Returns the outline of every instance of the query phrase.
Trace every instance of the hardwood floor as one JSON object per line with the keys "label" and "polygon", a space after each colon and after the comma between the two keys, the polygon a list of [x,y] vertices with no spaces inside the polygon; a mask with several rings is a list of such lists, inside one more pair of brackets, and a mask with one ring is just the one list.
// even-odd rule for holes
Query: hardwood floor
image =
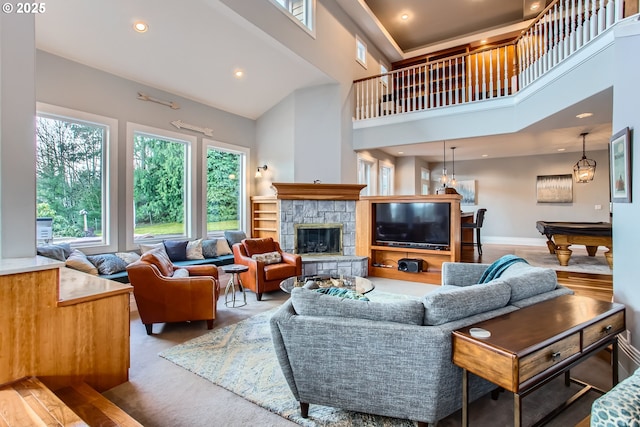
{"label": "hardwood floor", "polygon": [[[606,301],[611,301],[613,296],[613,276],[611,275],[580,273],[563,271],[556,271],[559,283],[572,289],[576,294],[583,295]],[[461,262],[487,263],[491,263],[503,256],[509,254],[515,254],[516,250],[521,249],[531,249],[531,246],[498,245],[492,244],[482,244],[483,255],[479,256],[477,249],[473,248],[464,248],[461,255]],[[546,247],[540,247],[540,252],[548,252]]]}

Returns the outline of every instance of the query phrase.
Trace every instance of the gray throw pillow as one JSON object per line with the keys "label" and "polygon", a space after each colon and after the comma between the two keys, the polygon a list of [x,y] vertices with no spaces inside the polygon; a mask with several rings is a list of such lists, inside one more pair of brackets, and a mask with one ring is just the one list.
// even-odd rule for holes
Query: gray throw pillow
{"label": "gray throw pillow", "polygon": [[217,241],[216,239],[210,240],[212,239],[208,239],[206,240],[202,240],[202,253],[204,257],[204,258],[208,259],[209,258],[215,258],[217,255],[216,249],[217,247]]}
{"label": "gray throw pillow", "polygon": [[72,249],[69,243],[62,243],[60,244],[55,244],[37,247],[37,254],[46,257],[54,259],[61,261],[64,261],[71,255]]}
{"label": "gray throw pillow", "polygon": [[230,247],[237,243],[241,243],[242,240],[246,238],[246,235],[244,231],[240,230],[229,230],[224,232],[225,239],[226,239]]}
{"label": "gray throw pillow", "polygon": [[109,275],[121,272],[126,270],[127,264],[126,262],[114,254],[101,254],[99,255],[87,256],[90,262],[95,265],[98,270],[99,274],[104,275]]}
{"label": "gray throw pillow", "polygon": [[422,325],[424,318],[424,306],[419,300],[404,300],[385,303],[343,298],[322,294],[305,288],[294,288],[291,292],[291,301],[295,310],[299,315],[318,316],[328,316],[354,318],[401,323],[405,324]]}
{"label": "gray throw pillow", "polygon": [[505,283],[497,279],[488,283],[461,287],[449,285],[443,286],[423,297],[425,313],[425,325],[435,326],[457,320],[477,314],[486,312],[506,306],[511,294],[511,288]]}

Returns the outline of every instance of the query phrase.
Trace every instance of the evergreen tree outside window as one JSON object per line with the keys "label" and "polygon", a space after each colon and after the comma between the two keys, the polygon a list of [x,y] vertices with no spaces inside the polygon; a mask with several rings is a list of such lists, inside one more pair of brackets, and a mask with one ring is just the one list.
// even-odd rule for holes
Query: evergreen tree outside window
{"label": "evergreen tree outside window", "polygon": [[244,152],[208,145],[206,151],[206,226],[207,234],[216,234],[225,230],[240,230],[244,229],[245,196],[246,192],[245,185],[245,162],[246,156]]}

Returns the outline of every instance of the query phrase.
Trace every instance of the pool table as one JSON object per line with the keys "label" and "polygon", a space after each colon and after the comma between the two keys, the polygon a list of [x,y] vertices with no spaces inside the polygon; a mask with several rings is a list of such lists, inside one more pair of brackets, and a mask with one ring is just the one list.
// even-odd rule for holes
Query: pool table
{"label": "pool table", "polygon": [[536,221],[536,227],[539,232],[547,237],[547,243],[550,253],[555,253],[561,266],[567,266],[572,253],[568,246],[575,244],[580,244],[585,245],[589,256],[595,256],[598,246],[603,246],[609,249],[604,255],[610,267],[613,268],[612,224],[605,222],[562,222]]}

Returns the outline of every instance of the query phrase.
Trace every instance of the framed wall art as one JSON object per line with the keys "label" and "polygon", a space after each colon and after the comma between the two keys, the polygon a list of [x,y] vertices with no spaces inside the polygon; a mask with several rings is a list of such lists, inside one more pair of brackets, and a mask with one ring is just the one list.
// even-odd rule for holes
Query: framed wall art
{"label": "framed wall art", "polygon": [[463,205],[476,205],[476,180],[465,180],[463,181],[458,181],[455,187],[458,192],[462,196],[461,203]]}
{"label": "framed wall art", "polygon": [[572,190],[573,179],[571,174],[564,174],[560,175],[551,175],[537,176],[536,186],[537,202],[540,203],[572,203],[572,199],[573,195]]}
{"label": "framed wall art", "polygon": [[631,203],[631,152],[630,134],[628,126],[611,137],[609,150],[610,156],[610,167],[611,201],[619,203]]}

